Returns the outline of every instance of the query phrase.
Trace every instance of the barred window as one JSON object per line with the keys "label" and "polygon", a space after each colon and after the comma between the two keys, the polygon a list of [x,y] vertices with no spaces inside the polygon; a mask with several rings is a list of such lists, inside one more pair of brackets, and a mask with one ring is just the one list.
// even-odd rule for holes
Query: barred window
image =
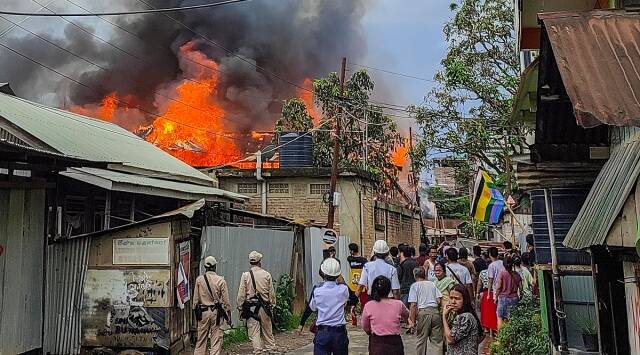
{"label": "barred window", "polygon": [[328,192],[330,191],[330,184],[322,184],[324,183],[317,184],[313,184],[313,183],[309,185],[309,190],[311,195],[323,195]]}
{"label": "barred window", "polygon": [[238,183],[237,186],[237,191],[238,193],[249,194],[257,194],[257,183]]}
{"label": "barred window", "polygon": [[385,212],[384,210],[379,208],[375,208],[374,216],[375,220],[375,224],[378,225],[384,226],[386,224],[385,217]]}
{"label": "barred window", "polygon": [[270,183],[269,185],[268,192],[271,193],[288,194],[289,192],[289,184],[287,183]]}

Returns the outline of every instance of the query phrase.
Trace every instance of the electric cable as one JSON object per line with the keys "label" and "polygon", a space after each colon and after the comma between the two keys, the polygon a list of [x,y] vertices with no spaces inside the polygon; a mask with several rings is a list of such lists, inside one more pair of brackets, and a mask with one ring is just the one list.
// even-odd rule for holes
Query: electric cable
{"label": "electric cable", "polygon": [[[113,12],[105,12],[92,14],[82,13],[68,13],[60,14],[60,16],[74,17],[103,16],[115,16],[128,15],[147,14],[160,13],[184,11],[215,7],[237,3],[247,2],[251,0],[226,0],[218,2],[187,6],[166,8],[159,8],[140,10],[121,11]],[[52,17],[57,15],[43,13],[23,12],[0,10],[0,14],[6,15],[17,16],[46,17]]]}

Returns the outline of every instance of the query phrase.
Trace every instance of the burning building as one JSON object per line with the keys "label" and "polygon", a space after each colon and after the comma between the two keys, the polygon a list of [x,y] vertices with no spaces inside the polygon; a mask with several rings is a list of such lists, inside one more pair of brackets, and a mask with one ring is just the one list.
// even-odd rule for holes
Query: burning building
{"label": "burning building", "polygon": [[[194,166],[213,166],[238,160],[251,148],[271,142],[258,132],[272,130],[284,99],[297,96],[304,101],[317,124],[321,115],[313,108],[312,79],[337,69],[338,59],[346,54],[357,60],[364,52],[360,21],[366,10],[365,1],[330,2],[286,0],[277,2],[254,1],[226,6],[177,13],[90,19],[56,18],[34,19],[51,42],[74,53],[77,57],[60,51],[36,37],[15,31],[7,35],[7,45],[30,56],[35,52],[48,67],[67,73],[78,82],[61,80],[58,74],[43,67],[34,67],[34,63],[16,59],[9,55],[0,57],[0,65],[5,69],[0,75],[0,81],[16,82],[15,89],[23,96],[41,96],[43,90],[49,91],[48,102],[72,111],[113,122],[141,136],[173,155]],[[157,0],[150,3],[154,8],[190,5],[186,0]],[[91,11],[101,11],[104,4],[91,4]],[[77,8],[67,7],[56,12],[79,12]]]}

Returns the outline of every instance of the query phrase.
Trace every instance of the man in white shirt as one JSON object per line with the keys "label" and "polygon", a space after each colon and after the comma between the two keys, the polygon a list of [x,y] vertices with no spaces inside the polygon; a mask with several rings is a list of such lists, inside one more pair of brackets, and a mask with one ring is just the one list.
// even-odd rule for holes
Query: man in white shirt
{"label": "man in white shirt", "polygon": [[417,342],[416,349],[418,354],[427,354],[428,349],[430,354],[442,354],[443,350],[443,329],[442,318],[439,313],[438,306],[442,295],[436,286],[434,282],[425,280],[426,276],[424,268],[418,267],[414,269],[414,275],[416,282],[411,286],[408,299],[410,306],[409,327],[416,330]]}
{"label": "man in white shirt", "polygon": [[314,289],[309,306],[312,311],[317,311],[317,320],[316,318],[317,331],[314,341],[314,354],[326,354],[347,355],[349,340],[347,335],[345,318],[344,314],[345,306],[349,298],[349,292],[346,284],[336,282],[341,274],[340,264],[335,258],[326,258],[321,265],[321,270],[325,281],[321,286]]}
{"label": "man in white shirt", "polygon": [[393,294],[396,299],[400,299],[400,285],[396,268],[388,264],[385,260],[389,253],[389,248],[387,244],[384,240],[378,240],[374,243],[373,252],[376,259],[365,264],[359,282],[359,293],[365,292],[369,295],[371,294],[372,284],[376,277],[380,276],[384,276],[391,280],[391,286]]}
{"label": "man in white shirt", "polygon": [[499,273],[504,269],[503,261],[498,259],[499,253],[497,247],[490,247],[488,250],[489,256],[492,262],[488,267],[488,284],[490,292],[489,293],[489,299],[497,299],[495,294],[497,283],[496,281]]}
{"label": "man in white shirt", "polygon": [[469,271],[465,266],[458,263],[458,250],[452,247],[447,249],[446,254],[447,261],[446,268],[446,274],[460,284],[465,285],[467,288],[470,296],[474,295],[473,280]]}

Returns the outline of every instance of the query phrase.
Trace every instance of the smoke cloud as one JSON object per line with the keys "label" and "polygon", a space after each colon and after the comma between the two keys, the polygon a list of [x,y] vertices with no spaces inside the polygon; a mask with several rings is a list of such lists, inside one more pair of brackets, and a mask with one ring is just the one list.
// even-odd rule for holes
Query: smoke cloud
{"label": "smoke cloud", "polygon": [[[66,107],[98,104],[107,93],[117,92],[120,97],[134,97],[136,104],[151,112],[157,112],[157,93],[186,75],[178,55],[181,46],[189,42],[219,65],[218,88],[215,100],[223,106],[227,117],[237,125],[233,130],[270,129],[279,113],[282,99],[297,95],[298,89],[275,76],[250,66],[237,55],[299,86],[307,78],[315,78],[337,70],[342,56],[357,60],[364,55],[366,48],[360,22],[366,11],[366,0],[332,1],[308,0],[254,0],[220,7],[168,14],[220,45],[213,44],[161,14],[114,17],[106,18],[127,31],[123,31],[97,18],[67,18],[70,23],[58,17],[47,19],[28,19],[22,25],[76,54],[108,69],[100,69],[68,54],[17,28],[0,38],[0,42],[97,90],[97,92],[71,82],[0,47],[0,81],[9,82],[18,95],[33,99],[46,98],[47,103]],[[146,8],[144,1],[157,8],[198,4],[203,1],[175,0],[145,0],[104,3],[73,0],[77,4],[96,12],[129,7],[137,9]],[[8,1],[6,8],[33,11],[38,6],[22,1]],[[67,2],[63,7],[49,7],[58,12],[84,12],[79,8]],[[88,32],[107,41],[111,44],[91,36]],[[37,0],[42,5],[46,0]]]}

